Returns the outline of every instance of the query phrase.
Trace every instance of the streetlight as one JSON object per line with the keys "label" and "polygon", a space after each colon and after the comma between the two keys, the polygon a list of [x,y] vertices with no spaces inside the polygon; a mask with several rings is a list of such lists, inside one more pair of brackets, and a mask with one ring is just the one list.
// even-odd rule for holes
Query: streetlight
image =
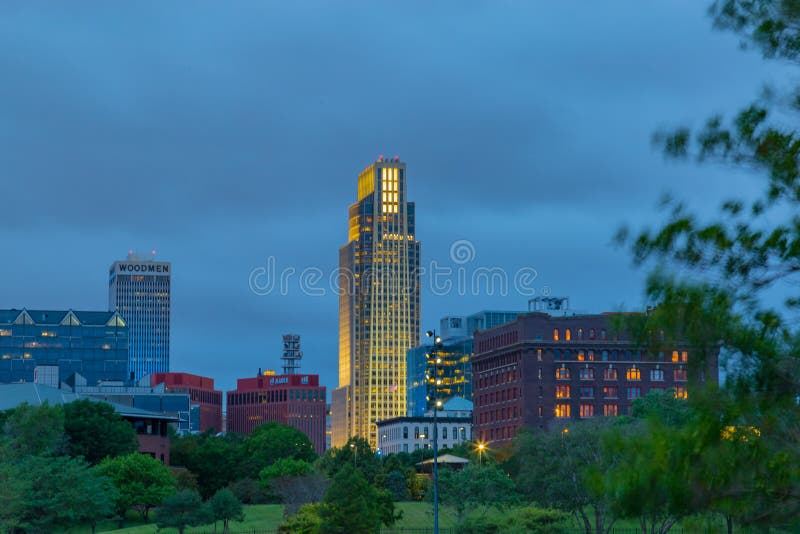
{"label": "streetlight", "polygon": [[352,442],[350,443],[350,447],[353,451],[354,461],[354,468],[358,467],[357,466],[357,450],[356,446],[354,442]]}
{"label": "streetlight", "polygon": [[482,443],[478,443],[477,447],[479,454],[479,466],[482,466],[482,454],[484,450],[486,447],[485,443],[481,442]]}
{"label": "streetlight", "polygon": [[435,330],[426,331],[426,337],[433,339],[434,343],[433,348],[430,355],[434,362],[434,382],[433,395],[434,407],[433,411],[434,415],[433,428],[433,481],[434,503],[434,523],[433,534],[439,534],[438,523],[439,516],[438,495],[438,414],[439,401],[438,398],[438,386],[440,382],[438,375],[438,366],[442,361],[438,350],[441,343],[441,338],[437,336]]}

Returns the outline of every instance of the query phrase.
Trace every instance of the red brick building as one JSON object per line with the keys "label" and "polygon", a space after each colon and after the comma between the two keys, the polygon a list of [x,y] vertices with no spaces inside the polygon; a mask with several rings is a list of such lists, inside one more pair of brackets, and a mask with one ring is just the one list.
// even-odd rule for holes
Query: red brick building
{"label": "red brick building", "polygon": [[514,437],[520,427],[545,428],[561,420],[628,414],[633,400],[657,389],[674,389],[676,396],[688,397],[687,388],[693,382],[717,381],[718,358],[716,353],[706,355],[706,364],[695,376],[689,374],[689,360],[695,353],[687,346],[669,347],[653,355],[622,334],[617,335],[613,326],[614,314],[552,316],[539,311],[519,316],[517,320],[492,329],[475,332],[473,363],[474,434],[477,440],[489,442],[505,442]]}
{"label": "red brick building", "polygon": [[297,374],[295,375],[270,375],[239,379],[236,390],[227,392],[227,431],[248,434],[258,425],[271,421],[287,424],[305,433],[314,445],[316,452],[321,455],[325,451],[326,409],[326,388],[319,385],[319,375]]}
{"label": "red brick building", "polygon": [[220,433],[223,429],[222,422],[222,392],[214,389],[214,379],[187,373],[162,372],[151,374],[150,379],[151,388],[164,383],[166,392],[177,393],[189,393],[190,402],[199,406],[199,431],[204,432],[210,429]]}

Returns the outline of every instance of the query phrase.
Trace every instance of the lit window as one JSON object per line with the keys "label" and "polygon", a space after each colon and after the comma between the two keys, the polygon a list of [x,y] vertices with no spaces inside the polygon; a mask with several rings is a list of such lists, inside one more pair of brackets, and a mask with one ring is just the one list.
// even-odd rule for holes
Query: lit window
{"label": "lit window", "polygon": [[537,361],[542,361],[542,349],[537,349]]}
{"label": "lit window", "polygon": [[565,331],[565,339],[566,341],[570,341],[571,339],[571,331],[568,327]]}
{"label": "lit window", "polygon": [[639,387],[631,387],[627,388],[627,398],[630,399],[635,399],[641,397],[641,388]]}
{"label": "lit window", "polygon": [[626,372],[626,379],[630,381],[636,381],[641,380],[641,374],[640,369],[634,367],[632,368],[628,368]]}
{"label": "lit window", "polygon": [[556,398],[570,398],[570,386],[566,385],[560,385],[556,386]]}
{"label": "lit window", "polygon": [[583,368],[579,370],[579,378],[582,380],[592,380],[595,378],[594,369],[592,368]]}
{"label": "lit window", "polygon": [[677,381],[686,381],[687,379],[687,370],[685,369],[675,369],[674,372],[674,380]]}
{"label": "lit window", "polygon": [[604,416],[617,416],[618,414],[618,408],[616,404],[604,404]]}
{"label": "lit window", "polygon": [[664,371],[660,369],[652,369],[650,372],[650,380],[653,381],[664,381]]}
{"label": "lit window", "polygon": [[594,405],[592,404],[583,404],[583,402],[580,406],[580,417],[584,418],[589,417],[593,417],[594,415]]}
{"label": "lit window", "polygon": [[616,386],[604,386],[603,389],[603,394],[604,398],[618,398],[618,387]]}
{"label": "lit window", "polygon": [[555,404],[555,418],[566,418],[571,416],[571,408],[569,404]]}
{"label": "lit window", "polygon": [[677,351],[672,351],[672,356],[671,360],[676,363],[679,362],[679,352]]}
{"label": "lit window", "polygon": [[678,398],[687,399],[688,397],[688,393],[685,387],[681,386],[676,386],[675,389],[675,397]]}
{"label": "lit window", "polygon": [[594,361],[595,359],[594,351],[593,350],[589,350],[587,353],[587,359],[590,361]]}
{"label": "lit window", "polygon": [[560,340],[559,339],[559,330],[556,328],[553,333],[553,339],[556,341]]}
{"label": "lit window", "polygon": [[569,369],[563,367],[561,368],[556,369],[556,378],[564,380],[564,379],[568,379],[570,378]]}
{"label": "lit window", "polygon": [[618,378],[617,373],[617,369],[613,368],[609,368],[604,370],[604,376],[605,380],[617,380]]}
{"label": "lit window", "polygon": [[681,354],[681,361],[684,363],[688,362],[688,351],[682,351]]}
{"label": "lit window", "polygon": [[579,350],[577,354],[577,360],[580,361],[584,361],[585,359],[585,355],[583,350]]}

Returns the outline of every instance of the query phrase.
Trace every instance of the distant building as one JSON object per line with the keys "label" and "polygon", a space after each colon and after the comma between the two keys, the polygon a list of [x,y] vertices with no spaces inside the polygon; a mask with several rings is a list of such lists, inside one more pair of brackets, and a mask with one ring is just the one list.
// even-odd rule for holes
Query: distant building
{"label": "distant building", "polygon": [[477,332],[474,341],[475,353],[472,359],[475,434],[478,440],[498,443],[509,442],[523,426],[535,429],[547,428],[562,421],[574,419],[629,414],[631,402],[653,390],[673,389],[676,396],[685,398],[692,383],[717,382],[717,354],[708,355],[705,367],[691,375],[688,361],[696,355],[690,346],[676,345],[655,354],[649,353],[625,333],[614,334],[613,321],[617,314],[551,315],[541,312],[532,312],[520,316],[516,321],[488,330]]}
{"label": "distant building", "polygon": [[87,398],[101,402],[108,402],[118,415],[130,423],[135,429],[139,443],[139,452],[150,455],[168,465],[170,461],[170,442],[167,428],[169,424],[176,422],[176,418],[168,414],[151,412],[125,405],[100,400],[67,390],[63,390],[33,383],[0,385],[0,411],[11,409],[25,403],[34,406],[38,406],[46,402],[52,405],[69,403],[82,398]]}
{"label": "distant building", "polygon": [[[455,397],[462,397],[468,400],[473,399],[471,357],[473,353],[473,334],[476,330],[494,327],[514,320],[523,312],[515,311],[482,311],[468,316],[449,316],[441,319],[438,334],[442,341],[436,355],[442,360],[438,366],[438,376],[440,383],[437,389],[436,398],[443,402]],[[434,389],[434,359],[427,356],[433,354],[433,343],[428,342],[408,350],[407,355],[407,416],[419,417],[433,407]]]}
{"label": "distant building", "polygon": [[357,202],[350,206],[348,216],[349,227],[348,242],[339,249],[340,278],[339,325],[339,386],[332,395],[332,446],[341,447],[350,437],[357,436],[368,440],[372,446],[378,446],[376,420],[406,415],[406,351],[419,344],[420,296],[419,274],[420,246],[415,234],[415,206],[406,197],[406,165],[396,157],[387,159],[381,156],[358,175]]}
{"label": "distant building", "polygon": [[[423,416],[410,416],[394,418],[376,422],[379,432],[379,451],[384,455],[430,448],[433,448],[433,412],[428,412]],[[437,415],[438,441],[439,449],[452,448],[473,439],[472,403],[460,397],[454,397],[444,405]]]}
{"label": "distant building", "polygon": [[147,255],[135,254],[131,252],[125,261],[115,261],[109,269],[109,310],[118,311],[129,326],[128,372],[133,379],[137,380],[152,373],[169,371],[170,351],[171,264],[167,262],[156,262],[153,254]]}
{"label": "distant building", "polygon": [[222,411],[222,392],[214,388],[214,379],[187,373],[155,373],[149,376],[151,386],[158,386],[163,384],[166,392],[175,393],[188,393],[192,406],[197,406],[198,420],[192,422],[192,426],[202,432],[212,429],[216,432],[223,432]]}
{"label": "distant building", "polygon": [[227,391],[227,432],[250,434],[256,426],[271,421],[286,424],[304,432],[314,445],[317,454],[323,454],[326,446],[326,388],[319,385],[319,375],[294,374],[292,375],[261,375],[237,380],[237,390]]}
{"label": "distant building", "polygon": [[128,355],[128,328],[123,318],[117,313],[100,311],[6,309],[0,311],[0,383],[31,382],[35,381],[57,387],[75,373],[79,373],[90,385],[105,380],[126,380]]}

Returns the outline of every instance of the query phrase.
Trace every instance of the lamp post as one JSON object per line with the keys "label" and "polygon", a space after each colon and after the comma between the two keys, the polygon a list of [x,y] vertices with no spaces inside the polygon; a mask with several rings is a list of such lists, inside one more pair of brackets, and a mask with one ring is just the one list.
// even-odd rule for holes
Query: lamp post
{"label": "lamp post", "polygon": [[357,448],[355,443],[351,442],[350,444],[350,448],[353,450],[354,462],[354,468],[358,467],[357,466]]}
{"label": "lamp post", "polygon": [[426,336],[433,339],[434,342],[432,351],[430,355],[434,362],[433,413],[433,477],[434,521],[433,534],[439,534],[438,523],[439,516],[438,495],[438,409],[439,405],[438,394],[438,386],[440,382],[438,374],[438,367],[441,362],[438,349],[441,342],[441,338],[437,336],[435,330],[426,331]]}
{"label": "lamp post", "polygon": [[477,447],[479,454],[479,466],[482,466],[482,453],[486,447],[485,443],[480,442]]}

